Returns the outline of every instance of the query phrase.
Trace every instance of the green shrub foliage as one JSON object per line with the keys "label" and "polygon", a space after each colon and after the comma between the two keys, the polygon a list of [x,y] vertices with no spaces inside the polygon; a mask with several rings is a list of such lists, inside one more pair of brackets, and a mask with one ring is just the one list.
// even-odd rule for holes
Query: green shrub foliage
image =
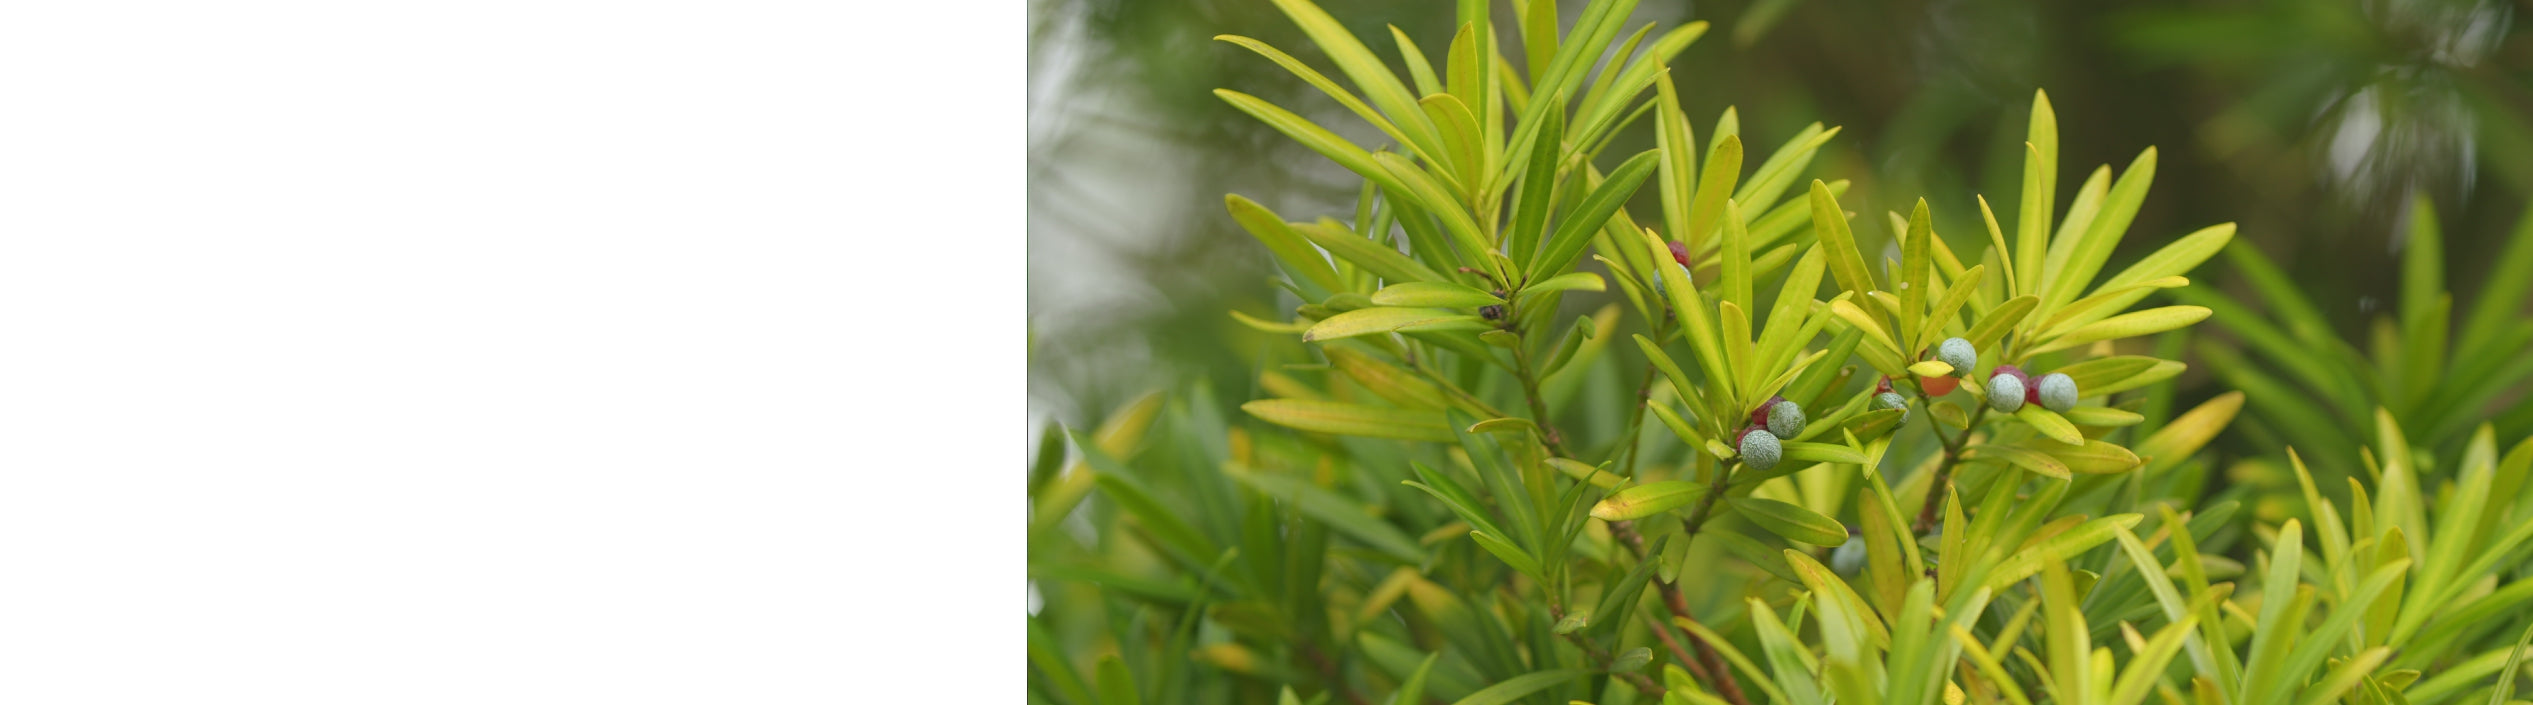
{"label": "green shrub foliage", "polygon": [[[1297,73],[1388,143],[1369,150],[1293,111],[1226,89],[1219,96],[1365,180],[1354,212],[1297,220],[1234,194],[1228,211],[1275,256],[1297,307],[1231,314],[1260,335],[1256,394],[1234,414],[1206,387],[1160,392],[1119,409],[1088,434],[1049,429],[1031,471],[1029,697],[1035,703],[1902,703],[2502,703],[2512,697],[2533,582],[2516,582],[2533,532],[2532,441],[2503,453],[2486,425],[2447,463],[2410,446],[2389,410],[2338,458],[2365,471],[2342,484],[2315,481],[2302,456],[2288,455],[2298,507],[2272,521],[2202,498],[2210,465],[2199,452],[2246,403],[2232,392],[2165,419],[2180,361],[2123,351],[2208,318],[2220,299],[2141,307],[2150,297],[2188,291],[2187,273],[2228,246],[2232,224],[2202,228],[2117,269],[2106,266],[2147,194],[2157,153],[2091,172],[2060,211],[2055,116],[2045,95],[2034,96],[2021,192],[2004,220],[1982,198],[1983,250],[1959,254],[1933,230],[1928,203],[1859,224],[1838,202],[1847,185],[1801,176],[1836,128],[1808,127],[1751,166],[1731,110],[1698,129],[1681,109],[1669,62],[1707,26],[1626,29],[1633,1],[1596,0],[1561,34],[1553,0],[1513,3],[1515,27],[1491,26],[1484,3],[1462,1],[1458,34],[1431,56],[1392,30],[1407,76],[1309,0],[1276,0],[1350,85],[1277,48],[1238,36],[1219,38]],[[1650,120],[1654,149],[1604,155],[1619,130]],[[1859,245],[1886,226],[1896,260]],[[1649,189],[1659,210],[1627,207]]]}

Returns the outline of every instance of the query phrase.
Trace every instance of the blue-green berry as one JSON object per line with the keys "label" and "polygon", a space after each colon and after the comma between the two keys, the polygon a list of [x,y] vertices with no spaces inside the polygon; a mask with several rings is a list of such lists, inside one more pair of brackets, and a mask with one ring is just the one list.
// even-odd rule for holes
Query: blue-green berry
{"label": "blue-green berry", "polygon": [[1997,374],[1988,379],[1987,394],[1989,406],[1997,412],[2011,413],[2016,411],[2024,405],[2027,391],[2021,378],[2011,374]]}
{"label": "blue-green berry", "polygon": [[1843,576],[1851,576],[1863,571],[1869,555],[1861,535],[1851,534],[1849,539],[1833,551],[1831,565],[1834,571]]}
{"label": "blue-green berry", "polygon": [[1971,343],[1965,339],[1956,337],[1943,340],[1937,351],[1937,359],[1951,366],[1954,370],[1954,376],[1958,377],[1966,375],[1978,365],[1978,353]]}
{"label": "blue-green berry", "polygon": [[2038,392],[2039,400],[2043,407],[2053,412],[2064,412],[2073,408],[2079,398],[2079,389],[2070,376],[2063,373],[2052,373],[2043,377],[2038,383]]}
{"label": "blue-green berry", "polygon": [[1902,411],[1901,423],[1905,423],[1909,416],[1909,409],[1905,398],[1894,392],[1883,392],[1875,396],[1872,407],[1877,410],[1892,409],[1898,409]]}
{"label": "blue-green berry", "polygon": [[1782,447],[1777,437],[1764,428],[1746,430],[1739,442],[1739,450],[1743,463],[1752,469],[1764,471],[1774,467],[1782,458]]}
{"label": "blue-green berry", "polygon": [[1793,438],[1801,434],[1807,424],[1807,420],[1799,405],[1791,401],[1779,401],[1769,407],[1766,422],[1766,428],[1771,434],[1781,438]]}

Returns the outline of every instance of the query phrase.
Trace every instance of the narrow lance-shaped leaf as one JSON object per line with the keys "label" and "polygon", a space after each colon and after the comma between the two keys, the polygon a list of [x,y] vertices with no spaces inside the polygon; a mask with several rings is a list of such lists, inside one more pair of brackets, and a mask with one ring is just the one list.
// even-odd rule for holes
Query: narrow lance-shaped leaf
{"label": "narrow lance-shaped leaf", "polygon": [[1844,128],[1824,128],[1818,122],[1808,125],[1785,143],[1764,162],[1748,181],[1743,182],[1732,199],[1744,205],[1748,217],[1754,217],[1784,194],[1822,146]]}
{"label": "narrow lance-shaped leaf", "polygon": [[1332,220],[1323,220],[1316,223],[1295,225],[1295,229],[1314,244],[1366,271],[1393,283],[1421,281],[1449,281],[1446,276],[1384,244],[1378,243],[1357,234]]}
{"label": "narrow lance-shaped leaf", "polygon": [[1738,204],[1726,199],[1723,204],[1723,221],[1721,230],[1722,252],[1719,284],[1724,303],[1729,303],[1745,311],[1752,310],[1754,305],[1749,240],[1748,234],[1742,223]]}
{"label": "narrow lance-shaped leaf", "polygon": [[1933,285],[1931,243],[1934,237],[1926,200],[1919,198],[1909,216],[1902,240],[1902,258],[1900,274],[1900,315],[1894,320],[1902,335],[1901,344],[1908,346],[1905,351],[1913,351],[1923,344],[1914,335],[1926,313],[1927,290]]}
{"label": "narrow lance-shaped leaf", "polygon": [[1485,136],[1471,109],[1453,94],[1435,93],[1420,100],[1419,105],[1436,125],[1449,158],[1447,162],[1453,182],[1458,185],[1466,203],[1473,206],[1491,194],[1484,191],[1482,181],[1489,172],[1483,171],[1485,156]]}
{"label": "narrow lance-shaped leaf", "polygon": [[1708,488],[1705,484],[1674,480],[1649,483],[1625,488],[1600,501],[1591,509],[1591,516],[1607,521],[1621,521],[1637,519],[1689,505],[1705,495]]}
{"label": "narrow lance-shaped leaf", "polygon": [[1269,422],[1305,431],[1406,440],[1448,442],[1454,438],[1442,412],[1379,408],[1342,403],[1292,399],[1273,399],[1248,402],[1242,406],[1244,411]]}
{"label": "narrow lance-shaped leaf", "polygon": [[1387,192],[1395,194],[1410,192],[1405,183],[1373,159],[1370,153],[1335,134],[1291,112],[1250,95],[1226,89],[1218,89],[1213,92],[1220,98],[1353,172],[1377,183]]}
{"label": "narrow lance-shaped leaf", "polygon": [[1794,541],[1821,546],[1836,546],[1844,543],[1848,537],[1846,530],[1836,521],[1800,506],[1780,501],[1756,497],[1728,497],[1726,502],[1734,511],[1770,532]]}
{"label": "narrow lance-shaped leaf", "polygon": [[1374,307],[1342,312],[1321,321],[1302,334],[1305,341],[1325,341],[1369,334],[1408,330],[1478,330],[1487,327],[1480,317],[1449,309],[1404,307]]}
{"label": "narrow lance-shaped leaf", "polygon": [[1330,292],[1344,291],[1348,289],[1325,258],[1309,244],[1308,240],[1279,217],[1259,204],[1235,194],[1226,196],[1226,205],[1234,220],[1266,246],[1279,262],[1299,280],[1316,285]]}
{"label": "narrow lance-shaped leaf", "polygon": [[1993,572],[1986,584],[1990,589],[2001,589],[2041,571],[2044,565],[2052,565],[2111,540],[2116,528],[2134,527],[2143,515],[2131,513],[2093,519],[2048,539],[2028,550],[2018,551]]}
{"label": "narrow lance-shaped leaf", "polygon": [[1439,152],[1439,142],[1434,135],[1435,129],[1416,105],[1414,96],[1379,59],[1339,22],[1308,0],[1274,0],[1275,4],[1309,36],[1369,99],[1397,124],[1409,138],[1408,142],[1428,154]]}
{"label": "narrow lance-shaped leaf", "polygon": [[1690,237],[1691,209],[1696,194],[1697,170],[1693,129],[1680,108],[1676,90],[1667,68],[1658,78],[1656,144],[1661,156],[1661,178],[1658,185],[1664,218],[1664,229],[1671,238],[1681,241],[1695,251],[1697,242]]}
{"label": "narrow lance-shaped leaf", "polygon": [[[2153,178],[2156,164],[2156,150],[2150,146],[2140,154],[2112,185],[2096,216],[2074,243],[2053,243],[2045,276],[2049,277],[2051,285],[2043,302],[2043,311],[2053,311],[2059,306],[2071,301],[2089,285],[2122,237],[2140,207]],[[2066,257],[2060,257],[2061,245],[2066,246]]]}
{"label": "narrow lance-shaped leaf", "polygon": [[1564,116],[1562,111],[1549,111],[1543,119],[1543,126],[1533,134],[1535,141],[1546,149],[1532,149],[1514,206],[1512,228],[1506,238],[1515,263],[1526,268],[1534,264],[1555,199],[1553,195],[1557,185],[1558,162],[1562,151],[1559,147],[1564,131]]}
{"label": "narrow lance-shaped leaf", "polygon": [[2055,115],[2044,91],[2035,91],[2027,137],[2022,190],[2013,266],[2019,286],[2013,291],[2017,295],[2040,294],[2045,254],[2049,247],[2048,238],[2054,204],[2058,150]]}
{"label": "narrow lance-shaped leaf", "polygon": [[1423,555],[1414,540],[1393,525],[1375,516],[1357,502],[1334,491],[1294,477],[1254,472],[1232,474],[1234,479],[1265,494],[1290,503],[1304,514],[1385,554],[1409,562],[1421,560]]}
{"label": "narrow lance-shaped leaf", "polygon": [[2066,349],[2103,340],[2114,340],[2163,332],[2187,326],[2206,319],[2211,313],[2210,309],[2198,306],[2170,306],[2119,315],[2080,327],[2045,343],[2034,349],[2036,353]]}
{"label": "narrow lance-shaped leaf", "polygon": [[1474,260],[1502,282],[1508,273],[1502,271],[1495,258],[1487,256],[1494,251],[1465,206],[1456,199],[1446,185],[1436,181],[1425,171],[1398,154],[1382,152],[1373,155],[1374,161],[1389,172],[1431,212],[1441,219],[1444,230],[1464,257]]}
{"label": "narrow lance-shaped leaf", "polygon": [[1386,286],[1370,295],[1372,303],[1381,306],[1466,308],[1503,304],[1503,299],[1484,291],[1463,285],[1446,282],[1406,282]]}
{"label": "narrow lance-shaped leaf", "polygon": [[[1728,380],[1732,377],[1724,366],[1721,347],[1716,338],[1716,330],[1708,309],[1695,287],[1679,267],[1659,267],[1655,268],[1674,312],[1683,327],[1699,366],[1709,380]],[[1649,231],[1641,236],[1649,254],[1658,260],[1669,257],[1668,246]],[[1709,413],[1728,414],[1732,412],[1709,409]]]}
{"label": "narrow lance-shaped leaf", "polygon": [[2240,392],[2230,392],[2216,397],[2173,420],[2147,439],[2133,444],[2132,448],[2147,464],[2146,473],[2151,476],[2161,470],[2178,464],[2204,445],[2231,422],[2242,406],[2244,395]]}
{"label": "narrow lance-shaped leaf", "polygon": [[1741,143],[1736,135],[1724,135],[1714,149],[1707,155],[1703,169],[1697,180],[1699,187],[1690,210],[1688,241],[1693,247],[1715,235],[1718,221],[1724,214],[1724,207],[1739,176],[1742,157]]}
{"label": "narrow lance-shaped leaf", "polygon": [[1877,290],[1861,253],[1857,248],[1845,215],[1823,182],[1816,180],[1812,183],[1810,194],[1815,232],[1830,255],[1830,270],[1843,289],[1861,294]]}
{"label": "narrow lance-shaped leaf", "polygon": [[1658,162],[1658,152],[1649,150],[1630,159],[1615,170],[1586,196],[1549,239],[1540,258],[1532,263],[1528,278],[1537,279],[1561,273],[1577,260],[1592,234],[1600,229],[1623,205],[1649,175]]}

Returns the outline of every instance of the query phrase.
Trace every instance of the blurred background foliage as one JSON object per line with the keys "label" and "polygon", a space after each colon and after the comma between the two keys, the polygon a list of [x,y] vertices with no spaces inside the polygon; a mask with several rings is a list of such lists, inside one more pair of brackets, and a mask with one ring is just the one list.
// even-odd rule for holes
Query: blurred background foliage
{"label": "blurred background foliage", "polygon": [[[2195,275],[2245,310],[2273,318],[2279,302],[2259,296],[2242,260],[2260,254],[2303,296],[2323,331],[2359,353],[2369,352],[2376,318],[2396,317],[2415,204],[2432,204],[2443,240],[2437,259],[2455,318],[2473,309],[2533,197],[2533,37],[2519,20],[2533,0],[2261,0],[2226,2],[2031,3],[2005,0],[1778,0],[1675,2],[1645,0],[1628,26],[1710,21],[1715,30],[1674,62],[1686,110],[1701,125],[1733,106],[1751,144],[1775,145],[1814,121],[1843,128],[1809,172],[1857,182],[1843,201],[1861,215],[1900,210],[1921,194],[1935,206],[1937,232],[1966,252],[1982,250],[1973,195],[2014,193],[2031,91],[2046,88],[2063,119],[2061,180],[2072,184],[2095,164],[2125,164],[2142,145],[2159,146],[2164,167],[2116,262],[2130,260],[2208,222],[2239,222],[2238,249]],[[1269,284],[1271,261],[1222,211],[1221,194],[1237,191],[1290,214],[1349,213],[1360,180],[1215,98],[1209,91],[1229,86],[1298,111],[1367,146],[1380,136],[1282,69],[1212,37],[1234,32],[1293,50],[1303,61],[1328,65],[1291,22],[1259,0],[1039,0],[1031,5],[1029,120],[1030,429],[1050,420],[1085,429],[1141,391],[1203,379],[1227,407],[1254,396],[1271,340],[1224,314],[1291,309]],[[2242,341],[2221,316],[2195,340],[2167,343],[2202,354],[2181,382],[2180,409],[2233,388],[2211,359],[2263,369],[2285,389],[2325,396]],[[1453,21],[1447,3],[1357,0],[1331,6],[1357,35],[1379,37],[1393,24],[1424,47],[1447,45]],[[2533,432],[2520,377],[2452,419],[2496,418],[2504,438]],[[2251,455],[2295,441],[2258,399],[2224,444]],[[2335,405],[2321,414],[2352,439],[2370,432],[2373,402]],[[2465,425],[2445,420],[2454,431],[2412,430],[2437,451],[2458,449]],[[1617,139],[1612,155],[1651,147],[1650,123],[1637,122]],[[1649,188],[1629,210],[1653,212]],[[2367,387],[2395,408],[2400,393]],[[1890,236],[1859,226],[1869,244]],[[1583,3],[1564,3],[1567,24]]]}

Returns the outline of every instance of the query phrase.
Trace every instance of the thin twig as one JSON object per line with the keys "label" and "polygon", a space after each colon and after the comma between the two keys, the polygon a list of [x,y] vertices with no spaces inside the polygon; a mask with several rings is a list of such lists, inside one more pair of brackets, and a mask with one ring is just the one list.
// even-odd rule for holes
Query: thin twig
{"label": "thin twig", "polygon": [[[1619,477],[1633,477],[1635,468],[1639,460],[1638,448],[1645,414],[1649,405],[1652,386],[1657,378],[1658,368],[1649,356],[1642,375],[1643,379],[1633,398],[1636,402],[1627,425],[1625,439],[1613,458],[1623,460],[1620,466]],[[1650,339],[1659,344],[1667,336],[1671,314],[1666,307],[1663,321],[1654,326]]]}
{"label": "thin twig", "polygon": [[[1696,663],[1679,641],[1671,636],[1666,626],[1659,620],[1647,614],[1644,618],[1651,629],[1664,644],[1674,657],[1684,663]],[[1701,666],[1698,670],[1703,671]]]}
{"label": "thin twig", "polygon": [[[1724,670],[1720,659],[1711,645],[1692,632],[1689,639],[1697,654],[1697,659],[1682,659],[1682,664],[1698,682],[1713,684],[1719,695],[1734,705],[1750,705],[1729,671]],[[1657,577],[1654,583],[1667,609],[1675,618],[1696,621],[1675,582],[1661,580]],[[1613,537],[1640,560],[1660,560],[1646,555],[1641,536],[1633,530],[1631,521],[1609,522]]]}
{"label": "thin twig", "polygon": [[1562,445],[1562,438],[1549,419],[1543,396],[1539,391],[1537,381],[1524,346],[1516,345],[1513,350],[1517,366],[1517,378],[1523,387],[1525,397],[1531,409],[1534,424],[1538,426],[1544,446],[1554,455],[1571,458]]}
{"label": "thin twig", "polygon": [[[1555,456],[1570,458],[1551,422],[1526,352],[1521,346],[1515,346],[1516,373],[1548,451]],[[1728,670],[1723,670],[1721,659],[1705,641],[1691,634],[1692,643],[1698,648],[1699,660],[1682,663],[1701,681],[1715,684],[1717,692],[1733,705],[1750,705]],[[1666,606],[1675,617],[1695,621],[1675,583],[1656,579],[1655,583],[1663,596]],[[1640,562],[1647,559],[1642,546],[1642,538],[1634,532],[1630,522],[1610,522],[1611,532]],[[1693,538],[1697,525],[1702,525],[1715,499],[1724,489],[1730,473],[1719,473],[1715,486],[1700,508],[1689,533]],[[1518,320],[1515,313],[1508,311],[1505,320]]]}
{"label": "thin twig", "polygon": [[[1665,688],[1643,674],[1630,671],[1618,671],[1611,668],[1614,658],[1590,640],[1571,632],[1559,636],[1578,647],[1601,670],[1628,682],[1642,694],[1659,698],[1665,693]],[[1552,619],[1561,621],[1564,615],[1563,610],[1551,604]]]}
{"label": "thin twig", "polygon": [[1912,534],[1922,536],[1928,534],[1934,527],[1942,501],[1947,494],[1952,473],[1959,460],[1961,452],[1990,408],[1983,404],[1971,413],[1966,423],[1966,427],[1959,436],[1947,437],[1932,412],[1932,398],[1925,395],[1921,386],[1919,396],[1929,400],[1927,414],[1929,427],[1943,444],[1943,456],[1929,485],[1921,510],[1912,527]]}

